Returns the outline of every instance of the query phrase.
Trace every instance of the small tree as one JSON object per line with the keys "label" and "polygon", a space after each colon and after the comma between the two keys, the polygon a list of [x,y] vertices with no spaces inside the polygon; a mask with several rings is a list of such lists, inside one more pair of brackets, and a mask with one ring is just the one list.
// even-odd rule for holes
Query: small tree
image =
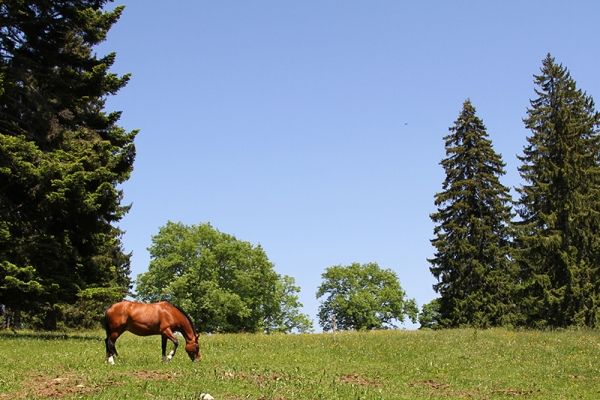
{"label": "small tree", "polygon": [[396,274],[388,269],[382,269],[375,263],[360,264],[354,263],[349,266],[338,265],[327,268],[326,272],[322,274],[323,282],[319,287],[316,295],[317,299],[326,296],[319,309],[319,323],[324,330],[331,330],[333,316],[337,318],[337,326],[340,330],[381,329],[394,326],[395,321],[404,322],[404,317],[408,316],[412,322],[416,322],[418,308],[414,299],[406,299],[406,293],[402,288]]}
{"label": "small tree", "polygon": [[439,323],[440,315],[439,311],[440,307],[439,300],[437,297],[428,303],[423,305],[421,313],[420,312],[418,318],[420,325],[420,329],[434,329],[439,328]]}
{"label": "small tree", "polygon": [[280,305],[279,309],[266,319],[265,331],[268,333],[277,332],[285,333],[295,331],[299,333],[307,333],[313,331],[313,324],[307,314],[300,313],[299,309],[303,306],[298,300],[298,294],[300,291],[300,287],[295,285],[295,278],[285,275],[280,278],[276,288],[276,298],[275,302]]}
{"label": "small tree", "polygon": [[137,299],[144,301],[168,300],[186,310],[193,319],[200,332],[242,332],[279,331],[288,332],[294,329],[305,331],[312,328],[307,316],[298,312],[297,308],[301,306],[295,295],[299,290],[292,278],[279,276],[274,270],[273,265],[260,245],[254,247],[248,242],[238,240],[233,236],[220,232],[207,223],[188,226],[181,223],[168,222],[152,239],[150,250],[151,262],[147,272],[139,275],[137,279]]}

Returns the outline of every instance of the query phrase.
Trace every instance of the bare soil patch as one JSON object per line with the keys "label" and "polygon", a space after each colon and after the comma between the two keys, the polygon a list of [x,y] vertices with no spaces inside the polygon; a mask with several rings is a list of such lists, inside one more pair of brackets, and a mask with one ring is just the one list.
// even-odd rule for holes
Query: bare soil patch
{"label": "bare soil patch", "polygon": [[378,376],[371,378],[366,377],[362,377],[358,374],[354,373],[356,374],[345,375],[340,378],[341,382],[351,384],[357,384],[361,386],[376,387],[381,387],[382,383],[380,382],[382,378]]}
{"label": "bare soil patch", "polygon": [[453,390],[450,384],[430,379],[431,380],[415,382],[409,385],[410,387],[423,386],[431,389],[430,395],[438,397],[463,398],[476,398],[481,396],[481,394],[477,392],[460,390]]}
{"label": "bare soil patch", "polygon": [[97,393],[101,387],[92,387],[88,385],[80,378],[69,372],[62,372],[54,377],[42,374],[31,374],[29,379],[23,382],[23,387],[21,390],[7,394],[0,394],[0,398],[22,399],[37,398],[41,399],[52,398],[58,399],[77,394],[83,395]]}
{"label": "bare soil patch", "polygon": [[251,375],[243,373],[234,373],[223,371],[222,370],[221,375],[228,379],[242,379],[247,380],[254,381],[257,385],[262,386],[263,383],[267,381],[275,381],[283,379],[289,379],[289,377],[283,377],[279,375]]}
{"label": "bare soil patch", "polygon": [[162,371],[156,370],[142,370],[138,371],[135,371],[124,375],[132,375],[142,380],[171,380],[174,376],[168,373]]}

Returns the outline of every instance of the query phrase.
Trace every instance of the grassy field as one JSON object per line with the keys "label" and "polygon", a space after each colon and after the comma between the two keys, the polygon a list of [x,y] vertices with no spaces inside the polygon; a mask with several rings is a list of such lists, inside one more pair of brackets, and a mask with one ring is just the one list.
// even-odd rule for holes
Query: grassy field
{"label": "grassy field", "polygon": [[451,398],[500,399],[516,396],[544,399],[600,399],[600,331],[523,332],[498,329],[481,331],[465,329],[444,331],[391,331],[338,333],[335,342],[331,334],[283,335],[201,335],[202,362],[192,364],[182,346],[171,363],[162,363],[160,353],[160,340],[158,336],[142,338],[126,333],[116,342],[120,356],[112,366],[105,363],[103,333],[99,331],[65,334],[42,334],[30,332],[0,332],[0,398],[127,399],[199,399],[201,393],[209,393],[216,399],[424,399]]}

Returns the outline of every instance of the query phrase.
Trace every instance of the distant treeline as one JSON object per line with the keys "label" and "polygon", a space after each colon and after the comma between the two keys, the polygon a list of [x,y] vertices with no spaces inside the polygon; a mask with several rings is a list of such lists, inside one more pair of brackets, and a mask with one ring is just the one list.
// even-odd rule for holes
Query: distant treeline
{"label": "distant treeline", "polygon": [[[43,329],[96,326],[107,306],[130,295],[145,301],[169,299],[192,314],[200,330],[208,332],[283,332],[312,330],[312,321],[301,312],[294,278],[276,274],[263,249],[216,230],[208,224],[187,226],[170,222],[153,238],[149,271],[137,278],[137,295],[133,295],[129,254],[123,250],[118,222],[128,211],[119,185],[129,179],[135,157],[135,131],[128,132],[117,125],[121,113],[104,111],[105,100],[125,86],[130,78],[108,72],[115,61],[114,52],[99,58],[93,51],[119,19],[124,7],[103,11],[109,0],[7,0],[0,2],[0,304],[5,327],[23,325]],[[590,96],[578,88],[567,70],[548,55],[535,81],[537,98],[532,100],[524,123],[531,132],[521,156],[519,171],[524,182],[515,201],[500,180],[505,167],[468,99],[445,139],[446,157],[440,162],[446,173],[442,191],[435,195],[434,257],[430,259],[432,274],[439,280],[434,288],[440,297],[422,308],[421,325],[430,327],[491,326],[564,327],[597,327],[599,322],[600,284],[600,160],[599,115]],[[328,267],[316,296],[324,298],[319,313],[319,324],[326,329],[370,329],[382,329],[418,315],[416,301],[407,298],[393,272],[372,263]]]}

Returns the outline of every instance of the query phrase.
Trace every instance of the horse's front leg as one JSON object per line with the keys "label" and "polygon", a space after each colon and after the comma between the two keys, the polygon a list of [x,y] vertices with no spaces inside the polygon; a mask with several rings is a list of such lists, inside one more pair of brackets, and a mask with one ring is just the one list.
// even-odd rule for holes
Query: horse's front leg
{"label": "horse's front leg", "polygon": [[[169,332],[165,332],[161,335],[162,337],[162,357],[163,361],[167,362],[170,361],[175,354],[178,346],[178,341],[172,333],[173,332],[167,331]],[[168,341],[168,339],[172,341],[174,345],[174,346],[169,355],[166,355],[167,339]]]}

